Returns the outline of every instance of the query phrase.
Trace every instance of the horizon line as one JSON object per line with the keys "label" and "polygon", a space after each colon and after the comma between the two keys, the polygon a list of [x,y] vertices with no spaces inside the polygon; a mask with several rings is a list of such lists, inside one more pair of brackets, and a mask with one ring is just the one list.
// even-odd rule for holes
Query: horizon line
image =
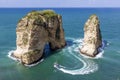
{"label": "horizon line", "polygon": [[1,8],[120,8],[120,7],[0,7]]}

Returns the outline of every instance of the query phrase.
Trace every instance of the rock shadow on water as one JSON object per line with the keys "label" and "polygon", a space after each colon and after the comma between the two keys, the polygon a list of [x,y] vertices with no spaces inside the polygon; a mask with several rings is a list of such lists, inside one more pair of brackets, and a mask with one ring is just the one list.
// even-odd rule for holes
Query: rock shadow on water
{"label": "rock shadow on water", "polygon": [[[52,51],[50,48],[50,46],[48,42],[45,46],[43,54],[43,57],[44,59],[56,53],[61,52],[63,48],[61,49],[55,50],[57,51]],[[74,40],[68,40],[70,39],[66,40],[66,46],[64,48],[72,46],[73,44],[77,44],[76,43],[72,41]]]}
{"label": "rock shadow on water", "polygon": [[57,51],[52,51],[50,48],[50,47],[49,43],[46,44],[44,48],[43,57],[41,58],[45,58],[44,59],[54,54],[62,51],[62,49],[72,46],[75,44],[79,44],[77,42],[73,42],[75,41],[71,39],[66,39],[66,46],[64,48],[56,50]]}
{"label": "rock shadow on water", "polygon": [[[18,62],[19,62],[28,67],[36,66],[37,65],[43,61],[47,58],[55,54],[56,53],[61,52],[63,48],[61,49],[55,50],[57,51],[52,51],[50,48],[50,47],[49,43],[47,43],[44,48],[43,54],[41,58],[38,60],[28,65],[29,64],[23,64],[19,58],[17,58],[13,55],[14,51],[15,50],[13,50],[8,53],[8,57]],[[72,41],[74,40],[68,40],[70,39],[66,40],[66,46],[64,48],[72,46],[74,44],[76,44]]]}
{"label": "rock shadow on water", "polygon": [[[31,64],[28,65],[24,64],[22,64],[28,67],[36,66],[37,65],[43,61],[47,58],[57,53],[62,51],[62,49],[59,49],[55,51],[52,51],[50,48],[49,43],[47,43],[44,48],[43,55],[40,59]],[[66,46],[63,48],[65,48],[75,45],[73,44],[77,44],[77,43],[73,41],[75,40],[68,39],[66,41]],[[13,56],[13,52],[15,52],[13,50],[8,53],[8,57],[12,59],[21,63],[20,59],[17,58]],[[101,45],[99,53],[101,53],[104,49],[106,46],[107,48],[108,42],[109,41],[103,40],[102,41],[102,47]],[[98,53],[98,55],[99,55],[99,54]]]}
{"label": "rock shadow on water", "polygon": [[62,49],[66,48],[67,47],[69,47],[73,45],[73,44],[77,44],[72,41],[74,40],[66,40],[66,45],[64,48],[60,49],[53,51],[51,49],[49,43],[48,43],[45,45],[42,57],[37,61],[29,65],[24,64],[26,65],[24,66],[32,67],[30,66],[34,66],[38,64],[47,58],[53,55],[62,51]]}

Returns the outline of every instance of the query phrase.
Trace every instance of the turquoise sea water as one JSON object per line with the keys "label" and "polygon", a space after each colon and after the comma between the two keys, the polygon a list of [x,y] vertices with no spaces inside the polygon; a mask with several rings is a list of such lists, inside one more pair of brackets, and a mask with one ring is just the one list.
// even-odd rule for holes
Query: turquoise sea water
{"label": "turquoise sea water", "polygon": [[[25,9],[26,8],[18,9],[9,9],[1,8],[0,11],[0,80],[120,80],[120,9],[118,8],[109,9],[105,8],[98,8],[100,9],[94,8],[81,8],[83,9],[75,8],[65,8],[57,9],[59,8],[54,9],[57,13],[61,14],[63,19],[63,26],[65,33],[65,37],[68,45],[63,49],[59,51],[53,52],[48,57],[44,59],[44,61],[37,65],[32,67],[26,67],[16,61],[13,60],[8,57],[8,53],[12,50],[16,50],[16,31],[15,33],[17,23],[22,17],[32,10],[42,10],[41,8],[37,8]],[[103,55],[99,55],[100,58],[93,59],[84,57],[79,54],[78,50],[81,44],[83,37],[83,28],[84,24],[91,14],[97,14],[100,20],[100,23],[103,40],[108,41],[107,45],[108,44],[104,51]],[[56,66],[56,63],[60,65]]]}

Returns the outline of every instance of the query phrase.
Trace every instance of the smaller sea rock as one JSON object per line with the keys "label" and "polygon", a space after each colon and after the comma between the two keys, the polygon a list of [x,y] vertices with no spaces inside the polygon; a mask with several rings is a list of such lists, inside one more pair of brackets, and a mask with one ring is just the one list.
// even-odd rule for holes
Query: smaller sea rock
{"label": "smaller sea rock", "polygon": [[102,44],[102,40],[100,28],[100,23],[98,17],[95,15],[91,15],[90,17],[85,24],[84,29],[84,41],[82,46],[80,50],[81,53],[86,55],[89,56],[94,57],[99,53],[98,49]]}

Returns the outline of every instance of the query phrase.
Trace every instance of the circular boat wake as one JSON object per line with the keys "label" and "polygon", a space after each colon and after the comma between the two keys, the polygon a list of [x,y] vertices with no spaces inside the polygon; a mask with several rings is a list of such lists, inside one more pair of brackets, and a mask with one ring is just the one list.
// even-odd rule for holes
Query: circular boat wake
{"label": "circular boat wake", "polygon": [[73,42],[76,43],[71,46],[65,49],[64,50],[64,51],[69,53],[71,56],[72,57],[76,57],[74,58],[80,61],[78,62],[81,62],[83,64],[82,67],[78,67],[77,69],[72,69],[61,65],[55,62],[54,65],[55,68],[65,73],[67,73],[73,75],[80,75],[89,74],[94,72],[98,70],[98,65],[93,59],[96,59],[101,58],[104,52],[103,50],[104,46],[103,45],[100,49],[100,52],[96,57],[91,59],[92,58],[88,58],[87,56],[87,58],[80,55],[79,55],[78,51],[79,53],[79,48],[82,47],[78,45],[81,45],[82,41],[82,39],[78,39],[73,41]]}

